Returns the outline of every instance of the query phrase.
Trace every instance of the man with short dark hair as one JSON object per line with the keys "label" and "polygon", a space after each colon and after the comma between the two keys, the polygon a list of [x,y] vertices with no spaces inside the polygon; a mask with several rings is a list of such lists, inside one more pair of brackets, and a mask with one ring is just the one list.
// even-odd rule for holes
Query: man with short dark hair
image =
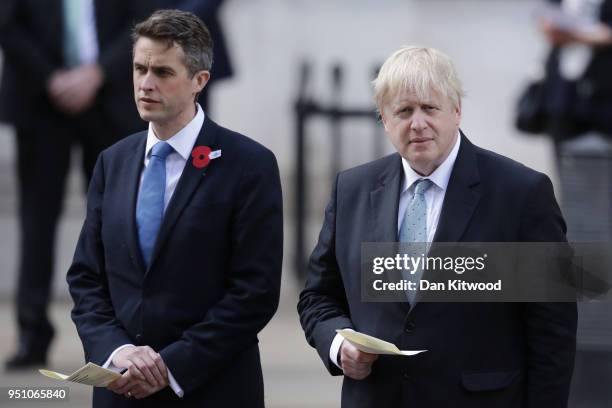
{"label": "man with short dark hair", "polygon": [[148,131],[134,134],[104,151],[98,159],[88,196],[87,216],[67,278],[75,304],[72,316],[84,346],[86,360],[125,373],[105,389],[94,389],[94,406],[130,406],[143,397],[154,406],[264,407],[263,382],[256,336],[274,314],[278,303],[282,257],[282,200],[279,175],[274,154],[249,138],[216,125],[195,101],[209,79],[212,60],[212,41],[204,24],[193,14],[176,10],[160,10],[134,28],[133,75],[136,104],[141,117],[150,123]]}

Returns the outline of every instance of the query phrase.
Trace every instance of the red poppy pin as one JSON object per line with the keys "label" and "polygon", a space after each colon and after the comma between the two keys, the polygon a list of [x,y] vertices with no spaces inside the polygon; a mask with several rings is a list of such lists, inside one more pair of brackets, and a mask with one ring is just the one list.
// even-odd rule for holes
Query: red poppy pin
{"label": "red poppy pin", "polygon": [[196,146],[192,151],[191,155],[193,158],[193,165],[197,168],[204,168],[209,164],[210,160],[209,156],[212,150],[207,146]]}

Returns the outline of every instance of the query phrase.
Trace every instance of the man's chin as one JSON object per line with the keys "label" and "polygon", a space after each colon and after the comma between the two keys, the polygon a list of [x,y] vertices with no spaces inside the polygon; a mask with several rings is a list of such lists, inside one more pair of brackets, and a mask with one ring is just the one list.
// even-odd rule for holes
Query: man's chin
{"label": "man's chin", "polygon": [[139,109],[139,114],[142,120],[149,122],[153,121],[156,119],[157,115],[150,111],[146,111]]}
{"label": "man's chin", "polygon": [[427,154],[424,152],[420,152],[416,153],[412,152],[408,156],[407,154],[406,159],[412,169],[422,176],[426,176],[430,175],[437,166],[435,163],[435,160],[432,154]]}
{"label": "man's chin", "polygon": [[427,149],[411,149],[405,156],[410,163],[418,163],[422,165],[434,160],[434,153]]}

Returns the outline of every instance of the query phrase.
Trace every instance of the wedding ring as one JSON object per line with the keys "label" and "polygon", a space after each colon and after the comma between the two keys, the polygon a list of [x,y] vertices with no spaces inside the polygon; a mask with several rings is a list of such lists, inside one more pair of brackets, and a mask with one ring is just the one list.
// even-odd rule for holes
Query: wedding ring
{"label": "wedding ring", "polygon": [[132,394],[129,390],[127,393],[128,398],[133,396],[132,395]]}

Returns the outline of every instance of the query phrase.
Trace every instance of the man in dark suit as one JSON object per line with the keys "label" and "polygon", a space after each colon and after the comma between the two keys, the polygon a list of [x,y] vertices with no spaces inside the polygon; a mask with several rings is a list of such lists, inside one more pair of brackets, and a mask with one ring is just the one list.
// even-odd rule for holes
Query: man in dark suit
{"label": "man in dark suit", "polygon": [[6,362],[8,369],[44,364],[54,330],[47,316],[54,259],[53,252],[57,224],[61,211],[72,146],[80,145],[84,178],[89,181],[98,153],[121,137],[145,127],[137,114],[129,87],[131,81],[130,26],[146,14],[142,0],[3,0],[1,6],[0,41],[4,54],[4,64],[0,94],[0,120],[14,124],[16,135],[20,228],[19,277],[16,296],[19,343],[17,353]]}
{"label": "man in dark suit", "polygon": [[195,101],[211,75],[212,47],[209,31],[194,14],[175,10],[160,10],[134,28],[134,90],[139,114],[151,124],[147,132],[133,134],[103,152],[99,157],[89,189],[87,215],[67,279],[75,304],[72,315],[84,347],[86,360],[126,373],[107,388],[94,389],[94,406],[140,406],[133,398],[143,398],[153,406],[264,407],[263,386],[257,335],[274,314],[278,304],[282,258],[282,197],[277,163],[272,152],[249,138],[216,125]]}
{"label": "man in dark suit", "polygon": [[[361,302],[361,242],[561,242],[565,241],[565,226],[548,177],[509,159],[473,145],[460,131],[462,87],[448,56],[434,49],[407,47],[397,51],[385,62],[375,82],[376,101],[387,133],[398,153],[341,173],[337,177],[317,245],[310,259],[306,286],[300,296],[298,308],[308,342],[315,347],[332,376],[344,374],[342,407],[566,407],[575,349],[576,303],[423,303],[412,299],[410,303]],[[360,351],[335,331],[350,328],[394,343],[402,350],[429,350],[413,357],[381,356]]]}

